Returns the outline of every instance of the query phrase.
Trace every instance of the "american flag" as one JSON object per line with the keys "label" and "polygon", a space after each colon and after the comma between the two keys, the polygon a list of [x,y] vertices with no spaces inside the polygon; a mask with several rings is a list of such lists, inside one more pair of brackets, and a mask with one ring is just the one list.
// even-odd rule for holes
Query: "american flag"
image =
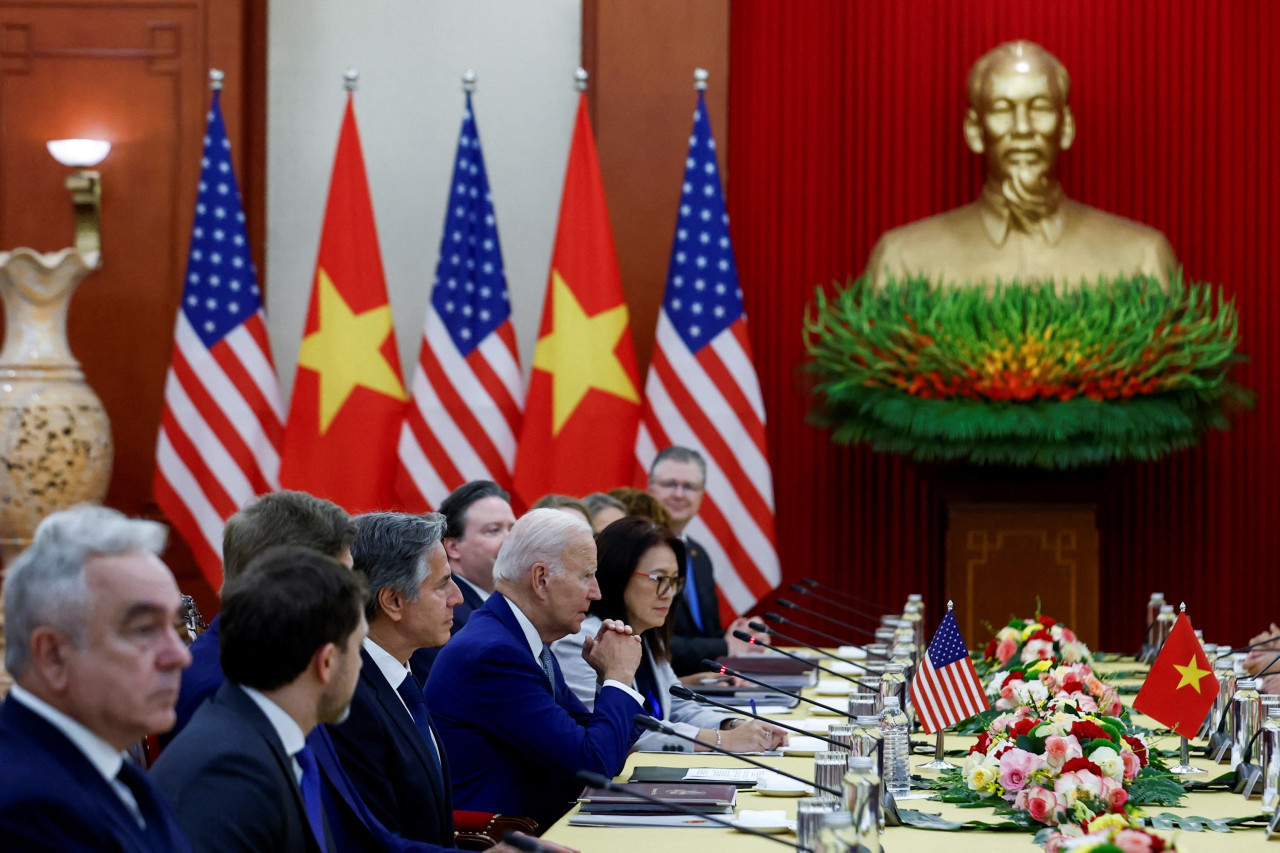
{"label": "american flag", "polygon": [[283,416],[276,371],[271,358],[256,271],[249,254],[242,203],[231,162],[230,147],[219,103],[219,92],[215,90],[208,115],[195,214],[182,301],[177,315],[172,360],[167,376],[153,487],[158,504],[191,549],[206,579],[217,589],[222,579],[221,540],[224,520],[255,496],[278,488]]}
{"label": "american flag", "polygon": [[932,733],[973,716],[990,707],[953,613],[948,610],[928,647],[924,660],[920,664],[911,684],[911,696],[923,729],[927,733]]}
{"label": "american flag", "polygon": [[473,479],[490,479],[509,489],[523,400],[523,389],[495,215],[469,93],[467,97],[438,261],[409,408],[399,441],[398,495],[409,510],[435,508],[453,489]]}
{"label": "american flag", "polygon": [[699,513],[686,529],[690,536],[703,544],[712,562],[723,604],[741,614],[780,583],[780,571],[775,544],[773,486],[765,439],[765,411],[753,362],[742,298],[704,93],[699,92],[665,294],[657,325],[656,344],[645,388],[645,407],[636,447],[637,462],[647,471],[658,451],[672,443],[700,450],[707,462],[706,493]]}

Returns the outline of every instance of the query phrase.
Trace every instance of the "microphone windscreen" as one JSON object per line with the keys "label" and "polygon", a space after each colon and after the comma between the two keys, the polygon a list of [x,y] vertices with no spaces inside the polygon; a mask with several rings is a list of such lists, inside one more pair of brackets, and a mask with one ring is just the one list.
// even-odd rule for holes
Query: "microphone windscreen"
{"label": "microphone windscreen", "polygon": [[733,634],[735,638],[746,642],[753,643],[757,640],[753,635],[741,630],[735,630]]}
{"label": "microphone windscreen", "polygon": [[647,714],[638,714],[633,715],[633,723],[638,726],[647,730],[654,731],[661,731],[663,727],[661,722],[652,716]]}
{"label": "microphone windscreen", "polygon": [[748,623],[750,628],[754,631],[757,631],[763,633],[771,633],[769,628],[762,623],[753,621]]}
{"label": "microphone windscreen", "polygon": [[682,685],[674,684],[669,687],[669,694],[678,698],[696,700],[700,698],[698,693]]}

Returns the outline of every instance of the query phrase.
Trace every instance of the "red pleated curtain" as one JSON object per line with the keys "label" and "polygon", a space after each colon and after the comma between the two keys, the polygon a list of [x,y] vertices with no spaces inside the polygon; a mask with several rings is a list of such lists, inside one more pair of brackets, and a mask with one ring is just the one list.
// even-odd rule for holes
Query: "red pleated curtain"
{"label": "red pleated curtain", "polygon": [[802,379],[801,320],[815,288],[860,273],[876,237],[886,229],[970,201],[980,188],[980,165],[963,145],[964,80],[972,61],[999,42],[1024,37],[1046,46],[1069,67],[1078,134],[1062,165],[1069,196],[1156,227],[1167,233],[1189,278],[1220,284],[1237,302],[1248,363],[1238,376],[1260,395],[1257,409],[1197,449],[1160,461],[1109,470],[1100,510],[1103,647],[1136,647],[1146,595],[1157,588],[1171,601],[1186,600],[1194,622],[1212,641],[1238,643],[1280,615],[1280,428],[1274,403],[1278,383],[1277,206],[1280,195],[1280,72],[1272,52],[1280,29],[1280,4],[1264,0],[857,0],[735,0],[732,5],[728,191],[733,234],[770,423],[769,444],[775,468],[778,532],[785,584],[808,576],[896,606],[911,591],[925,592],[935,625],[943,592],[941,501],[926,472],[895,457],[836,446],[804,421],[809,403]]}

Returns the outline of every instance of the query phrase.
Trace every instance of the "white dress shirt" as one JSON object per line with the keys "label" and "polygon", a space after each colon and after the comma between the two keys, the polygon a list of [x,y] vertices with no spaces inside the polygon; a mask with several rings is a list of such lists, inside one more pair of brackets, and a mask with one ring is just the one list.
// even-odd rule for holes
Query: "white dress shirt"
{"label": "white dress shirt", "polygon": [[301,785],[302,770],[295,756],[305,745],[305,734],[298,723],[284,710],[260,691],[241,685],[236,685],[247,694],[265,715],[279,738],[286,754],[290,756],[296,783]]}
{"label": "white dress shirt", "polygon": [[491,594],[481,588],[476,584],[454,572],[452,575],[453,580],[460,585],[465,585],[474,591],[480,597],[482,601],[487,601]]}

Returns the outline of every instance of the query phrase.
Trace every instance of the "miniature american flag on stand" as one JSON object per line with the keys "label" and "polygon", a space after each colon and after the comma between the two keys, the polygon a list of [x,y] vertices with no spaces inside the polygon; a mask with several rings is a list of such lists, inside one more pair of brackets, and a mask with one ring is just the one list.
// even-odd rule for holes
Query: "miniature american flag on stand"
{"label": "miniature american flag on stand", "polygon": [[948,610],[932,640],[911,684],[911,697],[924,732],[933,733],[973,716],[990,707],[949,603]]}
{"label": "miniature american flag on stand", "polygon": [[509,490],[523,401],[523,389],[496,222],[480,142],[473,116],[469,83],[439,257],[416,372],[398,449],[397,494],[408,512],[436,508],[452,490],[470,480],[489,479]]}
{"label": "miniature american flag on stand", "polygon": [[243,211],[219,101],[221,72],[210,73],[215,88],[209,113],[184,291],[176,320],[174,348],[166,382],[153,488],[158,505],[190,547],[206,579],[216,590],[222,582],[221,540],[224,521],[255,496],[278,488],[283,418],[277,375],[271,358],[259,286],[249,252]]}
{"label": "miniature american flag on stand", "polygon": [[705,547],[713,565],[723,607],[735,613],[744,612],[781,582],[775,540],[772,476],[765,441],[765,411],[753,360],[718,168],[715,146],[705,104],[705,71],[697,76],[699,90],[665,295],[657,324],[656,344],[645,387],[645,403],[636,448],[637,462],[646,472],[659,450],[674,444],[700,450],[708,465],[705,500],[686,532]]}

